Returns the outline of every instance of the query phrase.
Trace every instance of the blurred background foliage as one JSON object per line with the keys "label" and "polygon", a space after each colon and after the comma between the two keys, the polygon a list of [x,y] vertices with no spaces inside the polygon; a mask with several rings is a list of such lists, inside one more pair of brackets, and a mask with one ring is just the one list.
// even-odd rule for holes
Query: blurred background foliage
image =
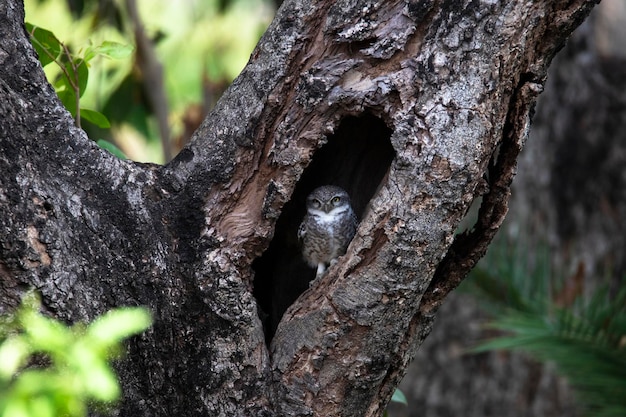
{"label": "blurred background foliage", "polygon": [[471,293],[491,318],[485,326],[491,335],[471,351],[475,353],[490,351],[516,351],[523,352],[538,361],[551,364],[558,374],[567,379],[575,394],[575,401],[581,416],[608,417],[626,416],[626,287],[619,285],[623,277],[598,276],[593,288],[585,288],[582,266],[574,274],[566,274],[553,268],[551,261],[553,257],[546,244],[529,247],[519,238],[512,241],[500,236],[489,249],[487,254],[459,289]]}
{"label": "blurred background foliage", "polygon": [[[251,52],[271,20],[277,4],[266,0],[25,0],[26,21],[49,30],[74,53],[78,54],[89,46],[107,41],[137,46],[131,59],[109,59],[100,56],[90,62],[88,87],[81,99],[81,106],[106,114],[111,123],[111,129],[103,129],[85,122],[82,126],[92,140],[104,139],[115,144],[131,159],[144,162],[164,163],[180,150],[225,89],[245,66]],[[49,65],[45,69],[48,79],[52,80],[59,75],[59,66]]]}
{"label": "blurred background foliage", "polygon": [[123,340],[147,330],[152,321],[150,312],[142,307],[122,307],[109,311],[89,324],[79,323],[69,326],[42,313],[39,294],[32,289],[24,294],[21,305],[12,314],[0,315],[0,417],[81,417],[87,415],[87,408],[100,407],[104,411],[120,398],[121,392],[111,361],[121,356],[124,351]]}

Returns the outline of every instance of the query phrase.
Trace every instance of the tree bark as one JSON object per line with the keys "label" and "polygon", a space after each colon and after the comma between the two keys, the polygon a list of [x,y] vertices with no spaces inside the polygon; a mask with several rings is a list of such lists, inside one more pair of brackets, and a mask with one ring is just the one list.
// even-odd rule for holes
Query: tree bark
{"label": "tree bark", "polygon": [[[0,4],[0,239],[1,309],[13,308],[26,287],[38,288],[48,312],[69,322],[88,320],[118,305],[147,305],[156,319],[151,330],[131,341],[128,355],[119,369],[125,397],[116,414],[139,416],[182,415],[373,416],[381,413],[414,354],[430,330],[437,307],[479,259],[504,218],[517,156],[527,135],[531,110],[542,87],[550,60],[596,2],[591,0],[495,1],[286,1],[252,55],[250,62],[180,154],[165,167],[119,160],[99,148],[76,128],[47,83],[23,28],[23,7],[17,0]],[[293,241],[307,192],[326,182],[344,186],[353,198],[361,224],[345,256],[307,290],[309,272],[302,269]],[[471,230],[457,234],[457,228],[472,201],[483,198],[479,218]]]}
{"label": "tree bark", "polygon": [[[552,275],[565,278],[563,291],[554,291],[555,302],[567,306],[577,296],[612,278],[612,288],[619,289],[626,277],[626,219],[626,138],[626,53],[626,3],[622,0],[603,0],[592,12],[589,17],[571,36],[551,64],[544,92],[539,97],[528,140],[520,156],[507,217],[498,234],[502,246],[507,241],[518,246],[518,253],[552,258]],[[410,407],[394,407],[392,416],[433,417],[462,416],[467,417],[523,417],[530,416],[571,417],[585,414],[575,406],[578,399],[562,377],[557,376],[553,364],[537,364],[521,352],[468,354],[468,350],[492,335],[484,308],[472,295],[455,292],[448,297],[439,312],[433,330],[419,350],[400,386],[407,398]]]}

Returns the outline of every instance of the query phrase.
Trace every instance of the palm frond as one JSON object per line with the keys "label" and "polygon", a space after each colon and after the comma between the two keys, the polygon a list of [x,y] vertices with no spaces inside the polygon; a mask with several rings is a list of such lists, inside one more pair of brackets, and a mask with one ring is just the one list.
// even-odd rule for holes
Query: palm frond
{"label": "palm frond", "polygon": [[470,279],[470,290],[487,302],[490,311],[495,317],[488,327],[503,332],[503,336],[485,342],[472,350],[476,352],[491,350],[512,350],[525,352],[538,360],[553,363],[560,374],[566,377],[577,394],[577,400],[590,417],[626,417],[626,286],[614,294],[610,293],[608,286],[601,286],[588,297],[580,296],[568,307],[557,306],[551,293],[563,283],[563,279],[550,273],[548,268],[539,261],[532,269],[519,262],[520,254],[513,252],[498,260],[493,269],[493,257],[490,262],[492,273],[479,269]]}

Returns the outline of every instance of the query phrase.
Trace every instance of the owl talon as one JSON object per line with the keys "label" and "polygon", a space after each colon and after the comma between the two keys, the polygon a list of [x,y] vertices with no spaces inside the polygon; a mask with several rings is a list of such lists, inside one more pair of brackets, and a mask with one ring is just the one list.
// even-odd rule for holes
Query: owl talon
{"label": "owl talon", "polygon": [[324,273],[326,269],[326,267],[324,263],[319,263],[317,267],[316,275],[316,279],[321,277]]}

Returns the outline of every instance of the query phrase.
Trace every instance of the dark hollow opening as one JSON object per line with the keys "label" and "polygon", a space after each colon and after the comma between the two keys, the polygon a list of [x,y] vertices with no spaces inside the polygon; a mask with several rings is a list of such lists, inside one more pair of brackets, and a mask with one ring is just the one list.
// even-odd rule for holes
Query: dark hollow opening
{"label": "dark hollow opening", "polygon": [[352,206],[360,221],[367,206],[387,172],[394,157],[395,153],[390,141],[391,131],[382,120],[370,114],[365,114],[359,117],[348,117],[342,120],[335,133],[328,138],[328,142],[316,152],[297,185],[290,201],[286,203],[277,222],[274,236],[267,250],[252,265],[255,272],[254,285],[254,294],[258,302],[268,344],[273,336],[279,321],[286,310],[308,287],[310,282],[315,276],[315,270],[307,265],[302,258],[297,238],[297,230],[305,214],[305,202],[309,192],[322,185],[336,185],[345,189],[351,197]]}

